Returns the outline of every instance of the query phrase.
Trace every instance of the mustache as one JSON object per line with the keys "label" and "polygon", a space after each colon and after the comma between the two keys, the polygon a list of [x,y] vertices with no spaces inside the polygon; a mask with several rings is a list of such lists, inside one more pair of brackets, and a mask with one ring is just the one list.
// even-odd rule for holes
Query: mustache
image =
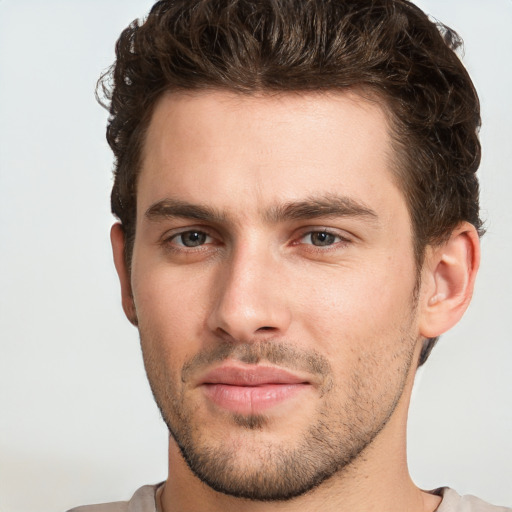
{"label": "mustache", "polygon": [[222,342],[213,347],[203,350],[184,363],[181,374],[181,382],[186,382],[191,376],[215,363],[220,363],[229,358],[247,364],[257,364],[261,362],[265,362],[294,371],[308,372],[324,380],[332,375],[332,368],[328,360],[321,354],[313,350],[300,350],[288,343],[268,341],[249,343]]}

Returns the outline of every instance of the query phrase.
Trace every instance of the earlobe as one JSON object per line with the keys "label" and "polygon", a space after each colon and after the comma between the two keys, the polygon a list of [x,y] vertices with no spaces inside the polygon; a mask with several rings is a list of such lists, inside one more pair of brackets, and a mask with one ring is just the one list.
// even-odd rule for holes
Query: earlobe
{"label": "earlobe", "polygon": [[121,223],[117,223],[112,226],[110,235],[115,267],[120,281],[122,298],[122,304],[124,312],[128,319],[133,325],[137,326],[138,322],[134,303],[129,272],[126,264],[124,252],[125,242],[125,238],[123,229]]}
{"label": "earlobe", "polygon": [[434,338],[444,333],[456,324],[467,309],[472,296],[476,276],[480,260],[480,249],[478,233],[473,225],[464,222],[453,231],[448,241],[439,246],[429,247],[424,266],[422,279],[423,283],[420,323],[420,334],[426,338]]}

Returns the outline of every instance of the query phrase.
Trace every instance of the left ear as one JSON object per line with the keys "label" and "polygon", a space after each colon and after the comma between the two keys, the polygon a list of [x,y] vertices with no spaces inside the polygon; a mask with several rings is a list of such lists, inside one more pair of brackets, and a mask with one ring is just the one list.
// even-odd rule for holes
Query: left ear
{"label": "left ear", "polygon": [[438,246],[428,246],[422,273],[422,288],[420,310],[420,334],[426,338],[434,338],[444,333],[458,322],[466,310],[471,300],[476,276],[480,261],[480,248],[479,237],[475,227],[467,222],[462,222],[452,233],[448,241]]}

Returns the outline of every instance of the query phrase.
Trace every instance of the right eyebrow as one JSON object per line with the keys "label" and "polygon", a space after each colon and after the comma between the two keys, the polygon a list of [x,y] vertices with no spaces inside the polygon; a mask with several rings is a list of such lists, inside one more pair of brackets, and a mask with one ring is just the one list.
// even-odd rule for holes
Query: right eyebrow
{"label": "right eyebrow", "polygon": [[218,211],[210,207],[206,206],[193,204],[183,201],[168,198],[159,201],[150,206],[145,213],[145,217],[152,221],[157,221],[163,219],[180,218],[193,219],[201,221],[214,222],[220,223],[226,220],[225,215]]}

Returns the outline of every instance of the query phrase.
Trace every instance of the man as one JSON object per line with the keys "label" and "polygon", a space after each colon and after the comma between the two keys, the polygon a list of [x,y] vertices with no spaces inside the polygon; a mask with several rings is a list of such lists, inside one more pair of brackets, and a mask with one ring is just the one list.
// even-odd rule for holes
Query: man
{"label": "man", "polygon": [[407,471],[405,438],[407,413],[416,368],[425,362],[438,337],[460,320],[470,300],[479,261],[478,167],[480,158],[478,97],[467,73],[454,52],[459,40],[451,30],[435,27],[419,9],[405,0],[343,1],[309,0],[183,0],[157,2],[143,25],[133,23],[118,40],[112,90],[104,80],[111,111],[107,137],[117,159],[111,209],[121,222],[112,227],[111,240],[126,316],[139,329],[145,365],[153,393],[170,432],[168,480],[162,485],[141,487],[129,503],[108,504],[79,510],[191,511],[195,510],[302,511],[493,511],[506,510],[444,488],[428,492],[416,488]]}

